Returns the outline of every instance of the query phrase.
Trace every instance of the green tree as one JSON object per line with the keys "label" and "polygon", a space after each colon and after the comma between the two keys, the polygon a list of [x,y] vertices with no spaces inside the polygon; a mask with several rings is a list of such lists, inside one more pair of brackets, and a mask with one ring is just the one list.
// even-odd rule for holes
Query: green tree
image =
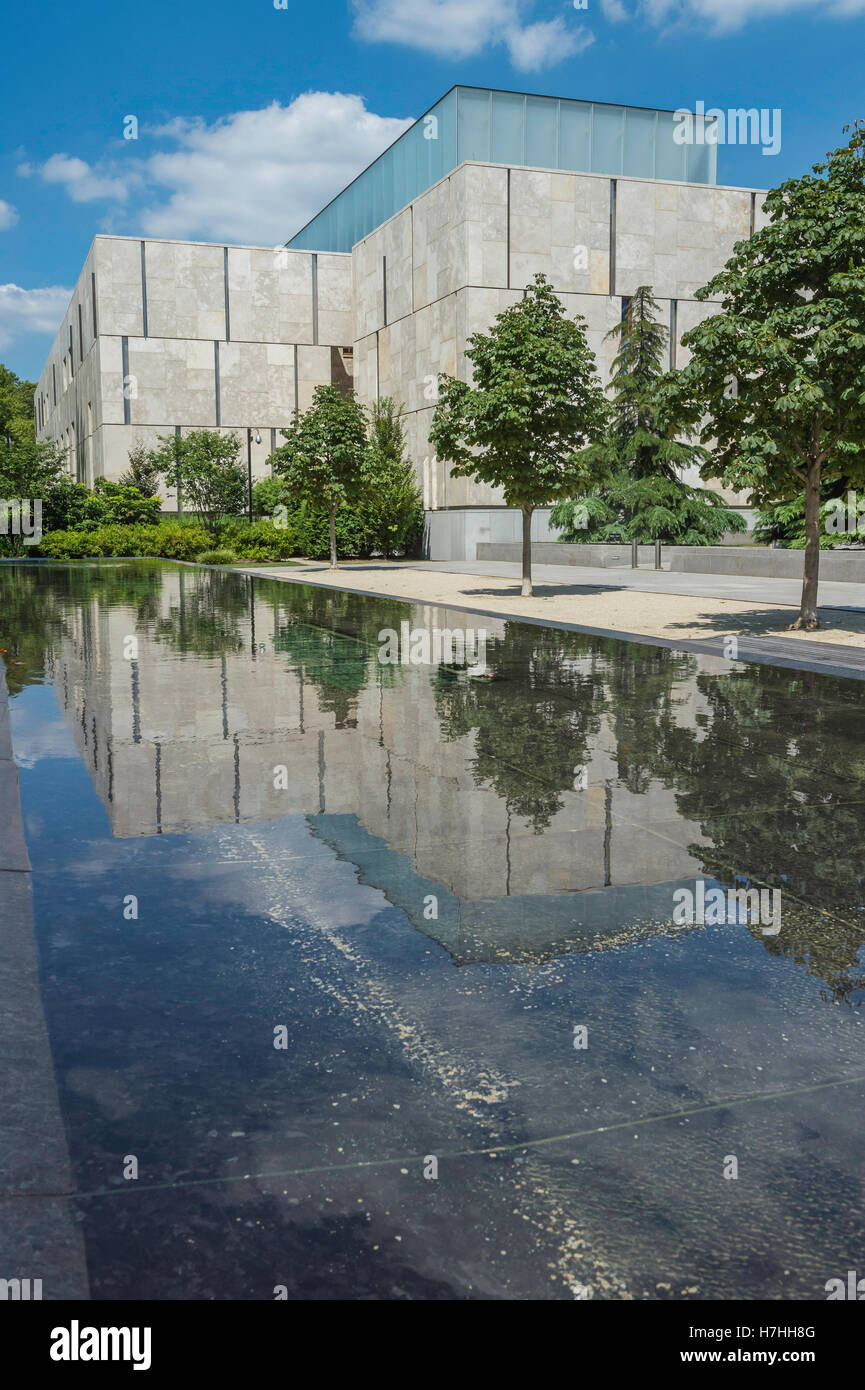
{"label": "green tree", "polygon": [[[13,416],[7,424],[6,439],[0,439],[0,499],[5,503],[40,502],[43,515],[43,526],[52,513],[53,497],[63,486],[64,456],[59,446],[53,440],[37,441],[31,421]],[[25,537],[21,535],[0,535],[0,544],[5,552],[11,554],[26,554]]]}
{"label": "green tree", "polygon": [[28,422],[31,432],[35,432],[33,399],[36,387],[34,383],[20,378],[8,368],[0,363],[0,443],[4,443],[6,434],[13,420]]}
{"label": "green tree", "polygon": [[136,488],[145,497],[157,496],[159,484],[159,471],[152,461],[146,446],[141,439],[137,439],[128,452],[129,467],[121,476],[119,481],[122,485]]}
{"label": "green tree", "polygon": [[586,451],[597,463],[596,472],[610,476],[584,497],[560,502],[551,515],[551,524],[561,529],[563,541],[652,543],[655,539],[681,545],[705,545],[717,542],[726,531],[744,531],[746,522],[711,490],[687,485],[677,473],[706,461],[707,451],[698,444],[677,439],[683,423],[663,410],[657,387],[663,373],[663,361],[669,334],[657,318],[659,307],[649,286],[639,286],[630,300],[626,317],[606,335],[617,344],[611,375],[614,417],[611,432]]}
{"label": "green tree", "polygon": [[373,403],[370,418],[369,443],[364,459],[362,473],[364,499],[372,514],[375,547],[387,558],[398,549],[405,552],[419,539],[423,525],[423,501],[412,464],[406,456],[404,408],[387,396]]}
{"label": "green tree", "polygon": [[698,299],[720,298],[724,307],[682,338],[692,357],[682,372],[671,374],[666,387],[672,409],[686,408],[703,441],[716,440],[713,457],[700,469],[704,477],[717,476],[736,490],[748,489],[760,509],[804,495],[805,556],[800,614],[792,627],[817,628],[821,484],[847,477],[860,481],[865,474],[865,132],[856,129],[847,145],[833,152],[808,175],[786,181],[765,197],[768,225],[737,246],[724,269],[696,294]]}
{"label": "green tree", "polygon": [[585,321],[579,316],[570,321],[545,276],[538,274],[526,289],[524,298],[498,315],[489,333],[471,335],[466,353],[473,366],[473,385],[440,375],[440,392],[429,439],[438,456],[451,462],[453,476],[467,476],[503,489],[506,504],[522,513],[522,594],[531,595],[531,517],[535,508],[568,497],[593,481],[594,458],[585,452],[607,423],[608,406],[585,335]]}
{"label": "green tree", "polygon": [[164,478],[168,487],[180,490],[191,511],[197,514],[208,528],[214,531],[221,516],[239,514],[243,510],[247,485],[246,467],[241,460],[239,439],[232,433],[224,435],[214,430],[202,429],[180,436],[159,436],[159,448],[146,453],[145,462]]}
{"label": "green tree", "polygon": [[313,508],[327,510],[329,520],[331,569],[338,568],[335,519],[337,510],[358,497],[362,489],[362,469],[367,445],[365,413],[352,392],[343,395],[336,385],[316,386],[311,406],[304,414],[298,414],[290,427],[281,431],[286,441],[271,457],[273,472],[285,479],[289,495],[298,504],[306,502]]}

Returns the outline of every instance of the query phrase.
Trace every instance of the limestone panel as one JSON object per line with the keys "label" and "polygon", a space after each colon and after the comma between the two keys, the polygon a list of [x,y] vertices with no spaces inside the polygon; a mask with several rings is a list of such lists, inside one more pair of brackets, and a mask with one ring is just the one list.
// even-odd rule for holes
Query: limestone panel
{"label": "limestone panel", "polygon": [[290,424],[293,415],[295,390],[294,377],[294,346],[285,344],[237,342],[220,343],[220,375],[221,423],[230,426],[240,425],[256,427],[265,422],[270,426]]}
{"label": "limestone panel", "polygon": [[[318,343],[341,347],[349,345],[353,342],[352,278],[350,255],[320,254],[318,260]],[[409,281],[408,265],[400,265],[397,272],[400,280]]]}
{"label": "limestone panel", "polygon": [[159,338],[216,339],[225,337],[224,252],[223,246],[182,242],[153,240],[145,242],[147,318],[148,336]]}
{"label": "limestone panel", "polygon": [[213,427],[216,423],[216,389],[213,341],[155,338],[129,339],[130,410],[132,424],[181,425],[192,428]]}
{"label": "limestone panel", "polygon": [[143,311],[141,269],[141,244],[139,239],[108,237],[99,237],[94,241],[95,271],[97,284],[98,328],[100,334],[138,336],[143,335]]}

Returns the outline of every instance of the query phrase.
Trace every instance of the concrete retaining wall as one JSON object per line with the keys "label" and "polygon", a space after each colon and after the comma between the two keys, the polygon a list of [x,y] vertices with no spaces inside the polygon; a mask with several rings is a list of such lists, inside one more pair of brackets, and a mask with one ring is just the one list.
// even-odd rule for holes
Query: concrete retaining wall
{"label": "concrete retaining wall", "polygon": [[[764,577],[802,579],[804,563],[804,551],[775,549],[753,546],[748,548],[726,547],[671,547],[665,550],[664,559],[670,558],[669,569],[676,571]],[[820,558],[819,574],[821,579],[845,582],[865,582],[865,549],[857,550],[822,551]]]}
{"label": "concrete retaining wall", "polygon": [[[570,544],[555,542],[537,542],[533,540],[532,555],[533,563],[613,568],[631,567],[631,545]],[[521,562],[521,543],[494,543],[477,543],[476,560]],[[654,566],[654,546],[638,546],[639,562],[641,566]]]}
{"label": "concrete retaining wall", "polygon": [[[662,566],[671,571],[751,577],[802,579],[805,552],[749,546],[680,547],[662,546]],[[630,546],[606,545],[578,545],[532,542],[533,563],[540,564],[616,568],[631,567]],[[841,582],[865,582],[865,548],[858,550],[823,551],[820,558],[820,579]],[[476,560],[519,562],[522,555],[519,543],[478,543],[476,547]],[[652,568],[654,561],[653,546],[639,546],[639,567]]]}

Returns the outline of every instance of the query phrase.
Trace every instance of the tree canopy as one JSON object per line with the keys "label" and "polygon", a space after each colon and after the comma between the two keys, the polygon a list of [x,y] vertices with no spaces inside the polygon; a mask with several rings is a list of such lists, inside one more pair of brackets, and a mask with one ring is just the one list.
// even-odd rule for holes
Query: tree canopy
{"label": "tree canopy", "polygon": [[749,239],[738,243],[724,269],[696,294],[699,300],[720,299],[722,308],[688,333],[681,340],[692,355],[687,365],[664,383],[669,409],[686,412],[704,442],[714,441],[712,456],[701,466],[702,477],[717,477],[735,490],[748,490],[759,509],[803,496],[806,540],[800,614],[794,627],[817,627],[821,485],[827,481],[865,478],[865,131],[855,129],[846,145],[832,152],[807,175],[785,181],[766,196],[764,210],[769,222]]}
{"label": "tree canopy", "polygon": [[586,337],[585,321],[580,315],[571,320],[544,275],[538,273],[520,300],[499,313],[488,333],[477,333],[470,336],[465,354],[473,366],[471,384],[442,374],[429,440],[439,457],[451,461],[453,477],[467,476],[503,490],[505,503],[522,513],[522,594],[531,595],[531,517],[535,508],[567,497],[592,483],[593,458],[584,452],[607,425],[609,408]]}
{"label": "tree canopy", "polygon": [[366,451],[366,421],[363,409],[352,392],[345,394],[335,385],[316,386],[311,406],[302,414],[298,413],[292,425],[281,431],[286,442],[271,455],[272,470],[284,479],[289,495],[297,502],[327,510],[330,522],[330,568],[337,568],[335,517],[337,509],[358,496],[362,488],[362,468]]}

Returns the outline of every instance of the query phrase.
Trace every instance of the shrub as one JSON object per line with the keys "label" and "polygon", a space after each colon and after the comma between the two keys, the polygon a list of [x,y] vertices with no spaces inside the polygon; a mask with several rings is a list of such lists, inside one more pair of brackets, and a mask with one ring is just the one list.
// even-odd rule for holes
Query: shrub
{"label": "shrub", "polygon": [[289,511],[293,510],[290,499],[289,491],[284,479],[277,476],[261,478],[253,485],[253,510],[255,516],[272,518],[276,506],[285,506]]}
{"label": "shrub", "polygon": [[277,527],[272,521],[264,520],[252,523],[232,522],[225,524],[219,529],[218,544],[233,549],[241,559],[276,560],[289,558],[300,553],[297,528],[290,519],[287,527]]}
{"label": "shrub", "polygon": [[136,488],[98,478],[93,492],[67,477],[61,477],[47,490],[43,510],[43,529],[94,531],[105,525],[155,524],[159,520],[161,504],[158,498],[145,496]]}
{"label": "shrub", "polygon": [[164,523],[153,530],[158,532],[158,550],[151,552],[165,558],[181,560],[194,560],[197,555],[208,548],[212,548],[212,537],[206,528],[200,524],[193,525],[172,523]]}
{"label": "shrub", "polygon": [[161,503],[158,497],[145,495],[138,487],[100,478],[95,481],[92,509],[98,524],[154,524],[158,522],[161,511]]}
{"label": "shrub", "polygon": [[226,565],[234,563],[238,558],[236,554],[233,550],[225,548],[217,548],[201,552],[196,558],[198,563],[212,565]]}
{"label": "shrub", "polygon": [[[423,504],[409,464],[377,457],[373,451],[364,469],[364,495],[349,506],[339,509],[336,516],[337,548],[340,555],[351,558],[365,558],[374,554],[415,553],[423,534]],[[272,551],[262,557],[254,557],[239,549],[243,558],[288,558],[297,554],[320,560],[329,558],[328,512],[292,502],[284,480],[275,476],[258,480],[253,489],[254,512],[262,517],[271,516],[279,505],[287,508],[287,527],[277,531],[284,538],[278,555]],[[240,547],[239,533],[232,532],[229,544]],[[257,545],[268,544],[263,537],[251,542]],[[222,529],[219,539],[226,540],[226,528]],[[252,538],[255,524],[245,532]]]}
{"label": "shrub", "polygon": [[131,525],[111,524],[89,531],[67,529],[43,534],[38,553],[49,558],[68,560],[103,556],[122,557],[149,556],[181,560],[193,560],[212,543],[207,530],[201,526],[153,525]]}
{"label": "shrub", "polygon": [[93,553],[91,539],[86,533],[69,530],[57,530],[43,535],[38,548],[40,555],[60,560],[65,560],[85,558]]}

